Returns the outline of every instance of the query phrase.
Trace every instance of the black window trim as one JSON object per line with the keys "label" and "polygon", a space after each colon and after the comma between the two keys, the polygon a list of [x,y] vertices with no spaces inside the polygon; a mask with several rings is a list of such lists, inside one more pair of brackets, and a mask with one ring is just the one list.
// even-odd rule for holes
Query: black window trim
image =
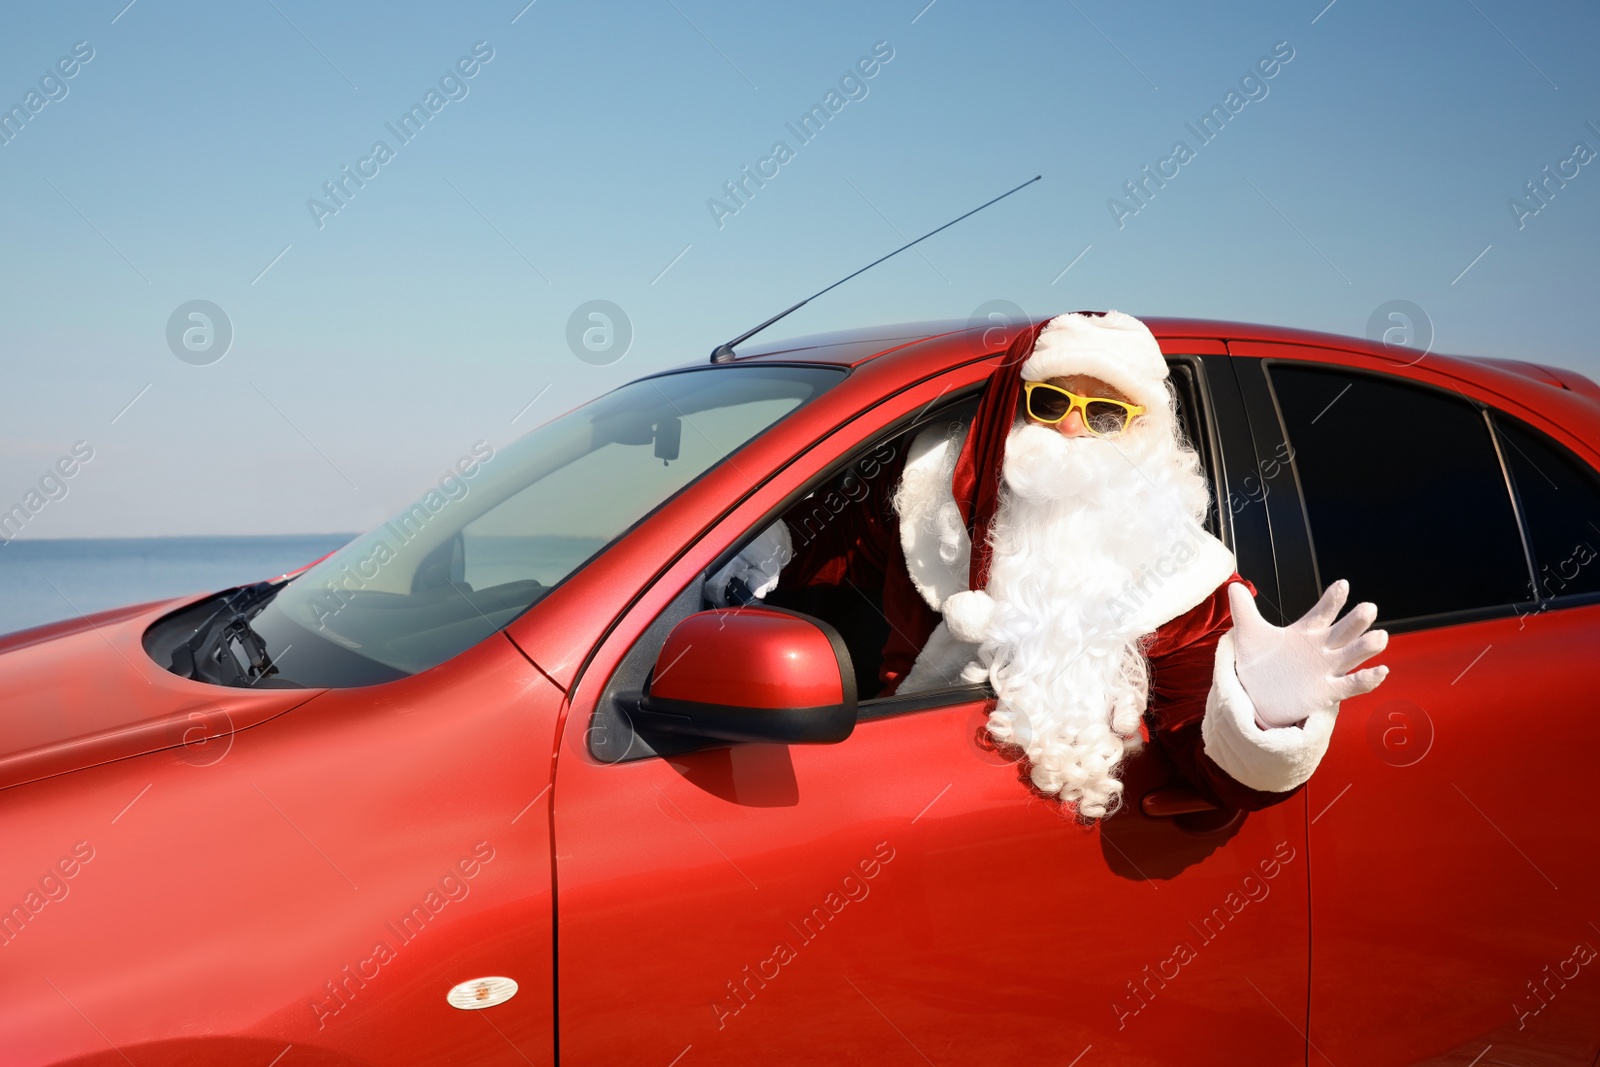
{"label": "black window trim", "polygon": [[1224,506],[1226,499],[1224,488],[1228,483],[1222,446],[1222,436],[1218,428],[1216,413],[1217,405],[1213,398],[1215,386],[1209,374],[1205,358],[1199,355],[1174,353],[1164,355],[1169,368],[1169,382],[1175,369],[1182,368],[1190,378],[1198,408],[1193,418],[1198,438],[1186,443],[1198,453],[1208,480],[1217,528],[1209,531],[1231,549],[1234,542],[1233,516]]}
{"label": "black window trim", "polygon": [[[1281,625],[1291,621],[1284,612],[1288,598],[1283,562],[1292,556],[1277,549],[1284,538],[1285,521],[1271,491],[1289,465],[1280,463],[1278,475],[1268,479],[1264,458],[1273,452],[1251,397],[1252,392],[1266,392],[1265,378],[1251,374],[1229,353],[1197,357],[1209,376],[1207,380],[1208,417],[1219,453],[1213,481],[1219,508],[1227,501],[1227,532],[1219,535],[1235,557],[1237,572],[1255,586],[1258,606],[1267,620]],[[1233,507],[1235,489],[1246,501],[1236,512]]]}
{"label": "black window trim", "polygon": [[[1522,544],[1524,560],[1529,579],[1529,593],[1538,601],[1537,571],[1534,561],[1531,533],[1526,516],[1525,508],[1513,473],[1506,457],[1505,446],[1511,443],[1503,439],[1489,405],[1478,404],[1479,416],[1486,426],[1512,507]],[[1461,394],[1465,400],[1472,400]]]}
{"label": "black window trim", "polygon": [[[1502,446],[1516,447],[1515,442],[1504,436],[1499,420],[1504,419],[1518,423],[1529,432],[1545,439],[1552,448],[1570,456],[1574,462],[1600,480],[1600,471],[1573,450],[1533,423],[1510,412],[1487,406],[1485,412],[1504,466],[1523,533],[1530,574],[1530,587],[1535,599],[1535,610],[1524,614],[1541,614],[1550,610],[1563,609],[1600,603],[1600,591],[1541,596],[1539,575],[1532,549],[1532,534],[1525,518],[1525,511],[1515,474]],[[1538,468],[1531,458],[1517,448],[1518,453],[1531,466]]]}

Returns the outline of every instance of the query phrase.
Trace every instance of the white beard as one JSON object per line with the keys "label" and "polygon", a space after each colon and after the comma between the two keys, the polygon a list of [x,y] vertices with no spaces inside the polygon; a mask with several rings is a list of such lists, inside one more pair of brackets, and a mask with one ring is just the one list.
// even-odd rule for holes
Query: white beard
{"label": "white beard", "polygon": [[1128,583],[1149,582],[1157,563],[1195,543],[1210,495],[1196,454],[1181,443],[1163,412],[1154,412],[1115,438],[1065,438],[1052,428],[1028,424],[1012,430],[1005,449],[1001,495],[991,537],[993,553],[987,590],[996,605],[978,653],[999,699],[987,726],[996,741],[1021,747],[1029,758],[1031,780],[1038,789],[1075,805],[1079,816],[1096,820],[1119,809],[1123,786],[1118,776],[1123,757],[1140,746],[1139,725],[1148,701],[1148,673],[1141,640],[1150,627],[1131,617]]}

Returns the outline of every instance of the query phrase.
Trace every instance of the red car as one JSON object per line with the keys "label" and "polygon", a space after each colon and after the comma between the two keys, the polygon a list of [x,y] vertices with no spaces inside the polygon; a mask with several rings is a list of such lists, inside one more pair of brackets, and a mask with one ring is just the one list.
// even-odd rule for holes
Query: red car
{"label": "red car", "polygon": [[1348,338],[1227,323],[1150,318],[1217,497],[1210,521],[1277,622],[1299,617],[1336,576],[1382,608],[1391,675],[1380,691],[1345,702],[1328,757],[1302,792],[1257,813],[1215,810],[1151,747],[1126,768],[1128,809],[1088,829],[1027,790],[1019,767],[986,741],[984,689],[874,697],[885,627],[874,588],[774,591],[763,606],[704,612],[702,582],[782,513],[809,537],[849,507],[886,507],[895,460],[913,432],[972,406],[1008,331],[935,324],[811,337],[632,382],[499,450],[476,444],[408,511],[295,576],[212,596],[132,607],[0,638],[0,1060],[7,1064],[432,1064],[1207,1063],[1480,1063],[1594,1064],[1600,1044],[1600,822],[1581,814],[1600,734],[1594,699],[1600,632],[1600,386],[1538,363],[1395,354]]}

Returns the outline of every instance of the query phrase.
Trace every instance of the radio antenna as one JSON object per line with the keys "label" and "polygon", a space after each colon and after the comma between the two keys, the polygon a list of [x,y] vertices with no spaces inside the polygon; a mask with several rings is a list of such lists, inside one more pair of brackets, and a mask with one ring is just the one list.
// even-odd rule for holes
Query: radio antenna
{"label": "radio antenna", "polygon": [[883,256],[799,302],[737,337],[716,347],[711,354],[711,362],[715,364],[729,362],[736,358],[735,347],[774,324],[818,297],[869,269],[953,225],[1041,179],[1041,174],[1027,181]]}

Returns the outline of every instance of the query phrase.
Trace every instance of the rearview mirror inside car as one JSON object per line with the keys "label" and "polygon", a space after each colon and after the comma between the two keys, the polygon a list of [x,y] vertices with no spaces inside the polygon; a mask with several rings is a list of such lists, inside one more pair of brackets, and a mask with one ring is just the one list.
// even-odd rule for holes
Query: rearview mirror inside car
{"label": "rearview mirror inside car", "polygon": [[682,421],[678,416],[662,417],[655,427],[653,455],[665,461],[678,459],[681,447]]}

